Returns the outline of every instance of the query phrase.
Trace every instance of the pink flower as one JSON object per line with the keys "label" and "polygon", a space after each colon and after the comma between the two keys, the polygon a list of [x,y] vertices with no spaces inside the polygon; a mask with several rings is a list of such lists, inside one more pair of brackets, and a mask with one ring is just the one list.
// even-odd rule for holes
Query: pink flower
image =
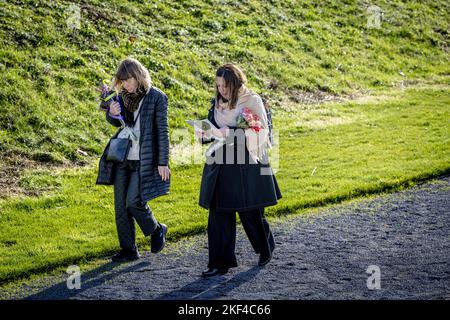
{"label": "pink flower", "polygon": [[237,125],[238,127],[246,129],[246,128],[250,128],[256,132],[259,132],[261,129],[261,122],[258,116],[259,115],[254,114],[249,108],[246,107],[242,109],[241,113],[238,117],[237,121]]}

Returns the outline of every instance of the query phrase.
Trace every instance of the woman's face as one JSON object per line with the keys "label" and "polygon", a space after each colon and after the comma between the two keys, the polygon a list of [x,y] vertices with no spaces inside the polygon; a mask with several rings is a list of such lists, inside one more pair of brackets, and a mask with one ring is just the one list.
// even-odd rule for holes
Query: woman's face
{"label": "woman's face", "polygon": [[132,77],[132,78],[127,79],[122,81],[123,88],[129,92],[130,93],[135,93],[138,87],[138,83],[136,79]]}
{"label": "woman's face", "polygon": [[229,86],[226,85],[224,77],[217,77],[216,80],[217,89],[222,97],[228,100],[231,98],[230,95],[231,94]]}

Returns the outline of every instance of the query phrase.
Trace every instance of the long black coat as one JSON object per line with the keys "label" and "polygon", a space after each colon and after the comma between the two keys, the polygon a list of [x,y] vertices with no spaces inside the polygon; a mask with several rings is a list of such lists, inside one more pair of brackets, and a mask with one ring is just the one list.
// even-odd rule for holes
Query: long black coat
{"label": "long black coat", "polygon": [[[166,94],[153,86],[145,96],[141,106],[140,121],[140,192],[143,203],[159,196],[169,194],[170,180],[163,181],[158,172],[158,166],[167,166],[169,162],[169,142],[168,119],[168,98]],[[96,183],[102,185],[114,185],[114,175],[116,164],[105,160],[109,146],[109,142],[100,159],[98,175]],[[107,112],[106,118],[113,126],[120,127],[120,122],[116,119],[111,118]],[[122,115],[125,117],[126,110],[122,110]]]}
{"label": "long black coat", "polygon": [[[214,196],[217,211],[246,211],[277,204],[277,200],[281,198],[281,193],[276,180],[275,175],[261,175],[261,169],[266,170],[272,170],[269,164],[255,163],[252,161],[247,149],[246,145],[239,147],[238,137],[234,136],[234,145],[226,144],[212,154],[211,157],[218,157],[223,156],[222,164],[207,161],[204,167],[201,183],[199,205],[205,209],[209,209]],[[245,151],[245,164],[237,164],[237,160],[238,148]],[[217,128],[218,126],[214,118],[214,106],[209,111],[208,118]],[[234,152],[234,162],[231,164],[225,162],[227,153]],[[230,127],[230,129],[237,130],[242,130],[235,127]]]}

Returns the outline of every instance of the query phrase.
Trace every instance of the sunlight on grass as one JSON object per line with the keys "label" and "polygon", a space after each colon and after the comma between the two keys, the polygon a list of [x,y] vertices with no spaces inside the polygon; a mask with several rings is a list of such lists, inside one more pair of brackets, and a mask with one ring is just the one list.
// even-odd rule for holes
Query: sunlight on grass
{"label": "sunlight on grass", "polygon": [[[354,115],[352,122],[338,124],[329,123],[319,128],[300,122],[300,127],[290,114],[279,113],[275,121],[275,128],[280,130],[279,150],[280,164],[277,177],[283,196],[278,205],[267,209],[267,215],[274,217],[282,217],[303,209],[334,203],[360,196],[399,189],[413,185],[417,181],[448,172],[450,168],[449,89],[411,90],[393,92],[389,95],[395,98],[372,104],[353,102],[332,103],[315,107],[315,112],[309,112],[299,107],[296,117],[300,119],[307,115],[312,122],[322,119],[324,114],[339,117]],[[0,269],[0,280],[3,281],[32,273],[40,272],[71,263],[111,253],[118,248],[114,219],[112,187],[95,185],[96,169],[95,165],[90,167],[64,170],[58,173],[46,171],[27,172],[23,179],[29,188],[37,188],[49,182],[56,187],[41,196],[4,199],[0,200],[1,214],[0,254],[2,258]],[[198,206],[198,195],[203,165],[176,165],[172,159],[172,182],[170,195],[155,199],[150,205],[157,219],[171,227],[168,236],[171,240],[206,230],[207,211]],[[178,161],[184,157],[202,157],[205,146],[188,146],[173,145]],[[138,244],[144,250],[149,249],[148,243],[138,228]]]}

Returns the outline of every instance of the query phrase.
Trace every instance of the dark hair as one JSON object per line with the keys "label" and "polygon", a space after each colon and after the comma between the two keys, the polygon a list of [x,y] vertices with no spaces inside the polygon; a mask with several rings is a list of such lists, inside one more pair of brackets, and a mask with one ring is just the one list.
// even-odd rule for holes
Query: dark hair
{"label": "dark hair", "polygon": [[[230,88],[231,97],[229,105],[231,109],[235,109],[238,98],[238,94],[239,90],[247,81],[246,77],[241,69],[237,66],[229,63],[222,66],[217,69],[216,73],[216,77],[224,77],[225,85]],[[220,93],[218,89],[216,83],[216,103],[218,103],[219,99],[225,100]]]}

